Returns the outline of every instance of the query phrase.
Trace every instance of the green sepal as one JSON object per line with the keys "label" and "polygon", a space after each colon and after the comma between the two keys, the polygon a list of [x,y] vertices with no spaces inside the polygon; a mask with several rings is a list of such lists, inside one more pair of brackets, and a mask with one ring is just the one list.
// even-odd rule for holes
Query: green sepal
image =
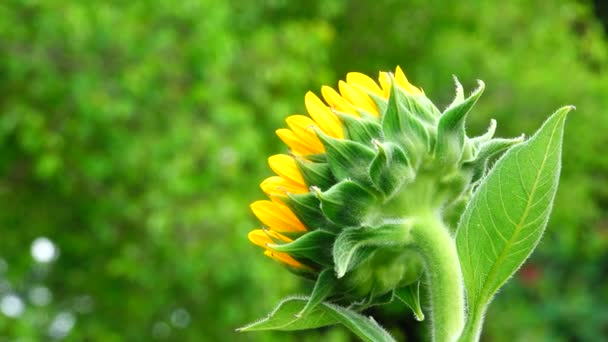
{"label": "green sepal", "polygon": [[382,127],[385,139],[403,147],[408,152],[408,156],[413,165],[417,167],[421,160],[422,155],[427,152],[431,144],[429,130],[421,120],[416,117],[402,104],[403,100],[403,93],[396,86],[394,81],[388,103],[387,108],[382,118]]}
{"label": "green sepal", "polygon": [[415,283],[395,290],[395,296],[401,301],[405,304],[413,311],[415,319],[419,321],[422,321],[426,318],[422,310],[420,302],[420,281],[415,282]]}
{"label": "green sepal", "polygon": [[473,172],[472,181],[474,182],[482,177],[486,173],[487,169],[488,160],[499,153],[505,151],[511,147],[524,141],[525,137],[523,135],[519,137],[510,139],[498,138],[492,139],[480,146],[475,158],[473,161],[463,164],[463,168],[470,168]]}
{"label": "green sepal", "polygon": [[304,225],[312,230],[321,229],[332,231],[336,231],[341,228],[328,220],[323,214],[320,207],[320,202],[316,195],[310,192],[302,194],[287,194],[287,197],[281,198],[284,202],[293,212]]}
{"label": "green sepal", "polygon": [[387,293],[382,294],[378,296],[375,293],[374,296],[368,300],[368,303],[365,308],[369,308],[375,306],[380,306],[389,304],[393,302],[395,298],[395,292],[396,291],[392,290]]}
{"label": "green sepal", "polygon": [[320,265],[328,267],[333,267],[333,259],[332,252],[333,244],[336,238],[336,234],[322,229],[318,229],[307,233],[295,240],[288,243],[280,244],[272,244],[267,246],[274,251],[287,253],[296,258],[306,258]]}
{"label": "green sepal", "polygon": [[306,316],[315,308],[326,299],[333,294],[338,284],[338,281],[332,268],[325,268],[319,275],[316,281],[313,289],[309,299],[305,306],[296,316],[299,317]]}
{"label": "green sepal", "polygon": [[362,299],[351,304],[349,307],[350,308],[355,311],[360,312],[374,306],[380,306],[392,303],[395,298],[395,294],[393,289],[387,293],[377,294],[373,287],[366,297]]}
{"label": "green sepal", "polygon": [[[455,102],[443,112],[439,120],[437,132],[437,139],[434,154],[439,163],[444,166],[455,166],[460,160],[463,154],[465,139],[465,120],[468,113],[475,104],[483,92],[485,85],[482,81],[478,81],[479,86],[466,100],[459,102]],[[461,87],[456,79],[457,84],[457,88]]]}
{"label": "green sepal", "polygon": [[358,181],[364,184],[369,182],[367,175],[367,170],[375,154],[372,149],[362,144],[353,141],[333,138],[319,130],[315,129],[319,138],[325,147],[328,161],[331,171],[338,180],[353,179]]}
{"label": "green sepal", "polygon": [[[318,270],[311,268],[294,267],[290,266],[278,261],[275,261],[279,264],[293,274],[300,277],[314,281],[316,279],[318,272]],[[297,260],[302,263],[309,266],[310,262],[307,262],[307,260]]]}
{"label": "green sepal", "polygon": [[464,95],[464,90],[461,83],[457,79],[456,75],[453,75],[453,80],[454,78],[456,88],[456,92],[455,97],[451,104],[447,108],[457,105],[465,100]]}
{"label": "green sepal", "polygon": [[491,119],[490,124],[487,130],[483,135],[471,138],[465,138],[465,141],[463,149],[463,154],[461,158],[461,162],[465,163],[473,161],[478,153],[481,145],[486,143],[490,141],[495,134],[496,126],[496,121],[493,119]]}
{"label": "green sepal", "polygon": [[491,120],[489,126],[487,130],[483,135],[475,137],[469,139],[469,141],[474,148],[477,149],[483,144],[491,140],[493,137],[495,133],[497,124],[496,120],[492,119]]}
{"label": "green sepal", "polygon": [[382,127],[376,122],[377,120],[372,121],[372,119],[358,118],[352,115],[336,111],[334,112],[342,122],[346,137],[350,140],[361,143],[368,146],[372,146],[372,140],[381,138],[382,131]]}
{"label": "green sepal", "polygon": [[413,114],[419,119],[425,122],[430,123],[435,123],[437,118],[441,113],[435,106],[426,96],[422,95],[413,95],[406,92],[402,92],[403,99],[402,104],[407,110]]}
{"label": "green sepal", "polygon": [[289,231],[287,232],[280,232],[280,234],[292,240],[298,239],[299,238],[305,234],[309,233],[306,231]]}
{"label": "green sepal", "polygon": [[308,186],[315,186],[324,190],[327,189],[337,182],[332,173],[328,163],[315,163],[307,161],[300,157],[296,157],[295,159],[299,170]]}
{"label": "green sepal", "polygon": [[325,163],[327,162],[327,158],[326,154],[322,153],[318,153],[320,154],[311,154],[304,156],[305,158],[311,162],[318,163]]}
{"label": "green sepal", "polygon": [[[368,258],[362,258],[359,254],[364,247],[375,246],[382,246],[385,248],[389,246],[407,246],[411,241],[410,231],[413,225],[412,220],[403,220],[400,222],[390,222],[377,227],[371,227],[349,228],[341,232],[335,242],[333,248],[333,258],[337,277],[341,278],[358,264]],[[364,253],[369,254],[369,250]]]}
{"label": "green sepal", "polygon": [[386,299],[385,295],[393,290],[419,281],[424,270],[424,262],[419,253],[412,248],[407,247],[408,242],[391,244],[390,243],[370,245],[359,248],[351,262],[353,266],[341,279],[341,286],[352,300],[359,300],[355,303],[361,310],[370,305],[378,305]]}
{"label": "green sepal", "polygon": [[315,192],[320,201],[322,212],[329,220],[341,226],[356,226],[360,225],[361,221],[372,207],[376,200],[375,196],[356,182],[349,180],[344,180],[324,192],[317,190]]}
{"label": "green sepal", "polygon": [[363,341],[368,342],[395,342],[391,335],[382,328],[373,318],[364,316],[351,310],[337,305],[324,302],[319,304],[306,315],[299,317],[295,316],[303,309],[310,299],[302,296],[294,296],[283,299],[279,304],[268,316],[262,319],[236,330],[240,332],[270,330],[276,330],[289,331],[311,329],[341,323]]}
{"label": "green sepal", "polygon": [[385,199],[389,198],[399,190],[404,183],[409,182],[414,179],[416,174],[409,161],[405,153],[400,147],[393,143],[389,142],[382,143],[374,141],[378,151],[369,168],[369,175],[372,182],[376,187],[384,195]]}
{"label": "green sepal", "polygon": [[377,108],[379,113],[384,113],[386,110],[388,103],[388,101],[384,98],[380,96],[375,93],[367,91],[367,92],[370,97],[374,102]]}

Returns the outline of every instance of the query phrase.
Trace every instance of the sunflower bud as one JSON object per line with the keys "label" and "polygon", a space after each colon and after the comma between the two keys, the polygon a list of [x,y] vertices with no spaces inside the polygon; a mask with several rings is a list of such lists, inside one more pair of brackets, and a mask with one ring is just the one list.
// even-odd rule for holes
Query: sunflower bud
{"label": "sunflower bud", "polygon": [[449,213],[450,209],[465,201],[475,183],[485,175],[489,158],[523,139],[493,139],[495,124],[493,120],[487,134],[469,139],[465,130],[466,117],[484,90],[483,81],[469,97],[465,97],[461,84],[456,79],[456,98],[442,113],[417,87],[410,84],[398,66],[394,74],[381,72],[378,83],[363,74],[349,72],[345,82],[339,81],[339,92],[327,86],[322,87],[323,101],[311,92],[305,95],[305,103],[310,117],[295,114],[286,119],[289,129],[278,129],[277,134],[290,148],[290,155],[279,155],[269,158],[270,167],[277,175],[267,179],[260,185],[272,201],[257,201],[250,207],[265,227],[250,232],[249,239],[266,250],[266,254],[297,274],[317,280],[317,284],[304,311],[324,300],[330,300],[361,309],[391,299],[400,292],[407,293],[405,302],[421,317],[417,288],[423,269],[423,259],[411,236],[414,219],[425,213]]}

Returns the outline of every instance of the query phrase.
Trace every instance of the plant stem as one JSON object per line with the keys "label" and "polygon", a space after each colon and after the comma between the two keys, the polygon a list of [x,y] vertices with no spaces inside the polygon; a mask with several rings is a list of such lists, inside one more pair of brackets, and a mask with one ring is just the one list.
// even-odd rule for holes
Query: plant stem
{"label": "plant stem", "polygon": [[411,232],[415,247],[418,249],[425,261],[428,287],[430,293],[431,317],[434,341],[443,342],[451,342],[456,341],[462,332],[465,322],[465,308],[463,278],[457,251],[454,240],[439,215],[430,214],[420,218],[420,219]]}
{"label": "plant stem", "polygon": [[482,329],[483,321],[485,310],[481,310],[470,308],[469,313],[465,327],[462,334],[458,340],[460,342],[475,342],[479,341]]}

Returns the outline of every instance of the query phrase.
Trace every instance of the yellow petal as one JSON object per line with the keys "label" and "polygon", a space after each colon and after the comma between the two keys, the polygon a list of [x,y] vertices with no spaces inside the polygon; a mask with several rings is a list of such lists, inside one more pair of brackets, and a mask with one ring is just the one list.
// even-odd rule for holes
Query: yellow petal
{"label": "yellow petal", "polygon": [[305,97],[305,104],[309,114],[319,127],[322,130],[331,137],[342,139],[344,135],[340,121],[338,119],[324,103],[312,92],[308,92]]}
{"label": "yellow petal", "polygon": [[292,130],[286,129],[279,129],[275,131],[275,132],[284,143],[290,147],[291,152],[297,155],[306,155],[313,154],[318,153],[312,149],[308,147],[308,145],[297,136],[295,134]]}
{"label": "yellow petal", "polygon": [[285,232],[306,231],[305,227],[291,211],[287,206],[263,199],[262,201],[257,201],[251,204],[250,207],[256,217],[266,226],[277,232]]}
{"label": "yellow petal", "polygon": [[286,253],[278,252],[267,250],[264,253],[265,255],[274,259],[289,266],[299,268],[309,268],[304,265]]}
{"label": "yellow petal", "polygon": [[301,222],[288,206],[287,206],[277,199],[273,199],[273,201],[272,202],[276,204],[278,209],[282,212],[284,218],[290,222],[295,228],[303,230],[307,230],[306,226],[302,223]]}
{"label": "yellow petal", "polygon": [[386,72],[380,72],[379,77],[379,82],[383,91],[383,98],[388,99],[390,95],[391,89],[390,75]]}
{"label": "yellow petal", "polygon": [[271,244],[275,243],[273,241],[264,230],[260,229],[255,229],[257,230],[253,230],[248,233],[248,238],[252,243],[261,247],[267,248],[267,244]]}
{"label": "yellow petal", "polygon": [[358,107],[373,115],[378,116],[379,114],[375,104],[374,104],[372,99],[366,93],[361,90],[354,87],[345,82],[341,81],[339,83],[339,88],[341,95],[356,107]]}
{"label": "yellow petal", "polygon": [[292,193],[296,194],[308,192],[308,188],[300,184],[295,183],[278,176],[273,176],[264,180],[260,185],[260,186],[265,193],[270,196],[283,196],[287,193]]}
{"label": "yellow petal", "polygon": [[346,77],[347,83],[355,86],[359,86],[366,90],[379,96],[383,96],[383,90],[377,85],[375,81],[366,75],[361,73],[355,72],[349,72]]}
{"label": "yellow petal", "polygon": [[306,184],[302,176],[294,158],[290,156],[283,154],[277,154],[279,155],[274,155],[268,158],[268,162],[270,167],[275,173],[283,178],[291,181],[297,184],[304,186]]}
{"label": "yellow petal", "polygon": [[315,153],[322,153],[325,151],[324,147],[317,136],[312,126],[319,127],[311,118],[303,115],[292,115],[287,118],[286,121],[289,126],[297,137],[304,141],[309,149]]}
{"label": "yellow petal", "polygon": [[261,247],[268,248],[268,244],[276,244],[276,241],[287,243],[293,241],[293,240],[279,233],[275,232],[271,230],[260,229],[256,229],[249,232],[248,237],[252,243]]}
{"label": "yellow petal", "polygon": [[411,84],[407,79],[404,73],[401,68],[397,65],[395,75],[395,80],[399,86],[400,86],[404,89],[409,93],[413,95],[422,95],[422,92],[416,87]]}
{"label": "yellow petal", "polygon": [[332,88],[328,86],[323,86],[321,90],[324,100],[332,107],[340,111],[345,113],[352,114],[358,117],[359,115],[354,107],[337,92]]}

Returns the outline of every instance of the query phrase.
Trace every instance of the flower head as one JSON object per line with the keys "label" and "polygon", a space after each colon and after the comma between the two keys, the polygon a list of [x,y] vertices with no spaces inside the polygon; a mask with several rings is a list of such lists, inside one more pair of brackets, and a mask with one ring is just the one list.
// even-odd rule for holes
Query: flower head
{"label": "flower head", "polygon": [[464,126],[465,117],[482,92],[484,83],[466,100],[458,80],[455,101],[443,113],[427,98],[423,91],[410,83],[399,66],[394,73],[380,72],[377,82],[364,74],[354,72],[338,83],[338,91],[326,85],[321,88],[322,99],[310,91],[304,96],[308,116],[296,114],[285,119],[288,127],[279,129],[275,132],[289,148],[289,154],[272,155],[267,161],[275,174],[262,182],[260,186],[270,199],[251,203],[251,209],[264,226],[249,233],[249,241],[265,249],[264,253],[298,274],[315,279],[324,271],[333,270],[336,291],[332,294],[350,300],[366,298],[371,302],[394,289],[417,281],[421,271],[421,260],[412,252],[392,244],[393,240],[406,239],[402,227],[419,212],[449,211],[467,198],[475,182],[483,176],[488,158],[520,140],[493,139],[494,124],[484,136],[473,138],[466,137]]}

